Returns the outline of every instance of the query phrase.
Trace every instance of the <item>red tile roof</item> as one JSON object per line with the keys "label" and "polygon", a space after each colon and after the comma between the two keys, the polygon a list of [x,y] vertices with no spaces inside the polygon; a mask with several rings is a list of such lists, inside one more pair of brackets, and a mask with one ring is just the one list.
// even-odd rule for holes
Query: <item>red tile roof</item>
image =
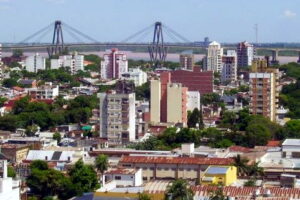
{"label": "red tile roof", "polygon": [[[223,192],[226,196],[235,197],[251,197],[258,190],[261,195],[266,194],[266,193],[268,189],[271,194],[271,198],[278,197],[286,197],[290,198],[299,199],[300,197],[300,188],[283,188],[273,187],[269,188],[251,187],[240,187],[226,186],[228,187],[223,187]],[[192,186],[191,188],[195,193],[196,196],[209,196],[211,192],[217,189],[217,186]]]}
{"label": "red tile roof", "polygon": [[266,146],[271,147],[279,147],[281,143],[280,141],[276,140],[272,140],[268,141],[268,142]]}
{"label": "red tile roof", "polygon": [[207,165],[231,165],[233,162],[233,160],[229,158],[202,158],[182,157],[160,157],[142,156],[123,156],[120,160],[121,163],[147,163],[166,164],[188,164]]}
{"label": "red tile roof", "polygon": [[116,169],[112,169],[105,172],[105,174],[116,174],[129,175],[133,175],[138,171],[134,169],[122,168],[118,168]]}
{"label": "red tile roof", "polygon": [[233,152],[237,152],[248,153],[250,152],[250,149],[245,147],[239,146],[231,146],[230,148],[229,146],[229,151]]}

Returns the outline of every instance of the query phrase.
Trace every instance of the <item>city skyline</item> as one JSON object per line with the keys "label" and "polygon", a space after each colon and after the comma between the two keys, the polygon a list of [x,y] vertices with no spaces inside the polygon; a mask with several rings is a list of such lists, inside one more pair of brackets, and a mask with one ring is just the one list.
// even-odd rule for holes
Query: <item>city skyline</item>
{"label": "city skyline", "polygon": [[[188,0],[183,3],[178,0],[172,1],[172,8],[169,1],[163,0],[152,1],[140,0],[123,0],[101,1],[91,0],[83,4],[83,1],[77,0],[28,0],[24,1],[18,0],[0,0],[0,17],[3,19],[0,24],[3,28],[0,34],[0,42],[19,42],[28,36],[56,20],[60,20],[78,29],[101,42],[107,42],[111,41],[116,42],[121,41],[127,37],[157,21],[161,21],[191,41],[202,41],[204,37],[208,36],[211,40],[215,40],[221,42],[255,41],[255,32],[254,25],[258,23],[258,42],[300,42],[300,38],[297,33],[300,29],[298,25],[299,21],[299,14],[296,8],[300,2],[299,0],[275,1],[267,0],[263,2],[256,0],[250,2],[243,0],[217,1],[199,0]],[[51,34],[48,34],[45,40],[51,39]],[[145,40],[151,39],[150,33]]]}

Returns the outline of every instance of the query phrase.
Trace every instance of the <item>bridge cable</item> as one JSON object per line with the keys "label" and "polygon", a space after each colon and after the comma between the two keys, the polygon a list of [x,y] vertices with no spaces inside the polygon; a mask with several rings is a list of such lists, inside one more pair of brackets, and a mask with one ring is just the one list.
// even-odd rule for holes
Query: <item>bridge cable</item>
{"label": "bridge cable", "polygon": [[137,32],[132,35],[121,41],[121,43],[125,43],[132,39],[133,38],[134,38],[139,35],[140,35],[146,31],[148,30],[152,30],[153,26],[153,24],[151,24],[151,25]]}
{"label": "bridge cable", "polygon": [[164,24],[164,28],[169,31],[173,33],[175,35],[182,40],[187,43],[191,43],[191,41],[190,41],[184,37],[182,36],[178,33],[169,27],[165,25]]}
{"label": "bridge cable", "polygon": [[31,35],[25,38],[25,39],[18,43],[18,44],[25,43],[29,40],[35,37],[45,31],[49,29],[49,31],[52,26],[53,28],[54,23],[51,23],[51,24],[43,28]]}
{"label": "bridge cable", "polygon": [[98,41],[91,37],[87,35],[72,27],[65,23],[63,23],[64,27],[66,27],[66,28],[71,30],[84,38],[96,43],[100,43]]}

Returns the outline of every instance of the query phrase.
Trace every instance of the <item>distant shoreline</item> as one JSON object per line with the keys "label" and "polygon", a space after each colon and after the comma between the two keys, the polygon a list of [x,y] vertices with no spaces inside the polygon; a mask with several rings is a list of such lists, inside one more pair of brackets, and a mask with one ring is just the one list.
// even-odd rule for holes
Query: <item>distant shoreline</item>
{"label": "distant shoreline", "polygon": [[[149,54],[145,52],[140,52],[124,51],[120,51],[126,53],[128,59],[139,60],[149,60]],[[279,56],[279,61],[281,64],[285,64],[291,62],[297,62],[298,58],[299,57],[285,56]],[[179,53],[168,53],[168,55],[166,59],[168,61],[179,62]],[[92,51],[88,52],[79,52],[86,55],[87,54],[95,54],[101,57],[102,57],[105,52],[106,51]],[[195,60],[195,62],[199,61],[206,55],[202,54],[194,54]],[[2,55],[2,57],[11,56],[12,54],[13,53],[3,52]],[[32,55],[35,53],[33,52],[24,52],[24,55],[29,56],[27,55]],[[46,57],[48,57],[48,54],[45,52],[40,53],[40,55],[42,55]],[[262,57],[264,56],[259,56]]]}

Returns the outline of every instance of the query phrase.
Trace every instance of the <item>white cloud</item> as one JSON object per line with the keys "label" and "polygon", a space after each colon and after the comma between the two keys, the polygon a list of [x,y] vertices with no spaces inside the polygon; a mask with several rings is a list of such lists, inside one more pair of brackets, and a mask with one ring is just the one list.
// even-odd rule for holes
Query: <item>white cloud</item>
{"label": "white cloud", "polygon": [[297,14],[296,13],[292,11],[287,9],[287,10],[284,11],[283,16],[287,18],[292,18],[296,17]]}

